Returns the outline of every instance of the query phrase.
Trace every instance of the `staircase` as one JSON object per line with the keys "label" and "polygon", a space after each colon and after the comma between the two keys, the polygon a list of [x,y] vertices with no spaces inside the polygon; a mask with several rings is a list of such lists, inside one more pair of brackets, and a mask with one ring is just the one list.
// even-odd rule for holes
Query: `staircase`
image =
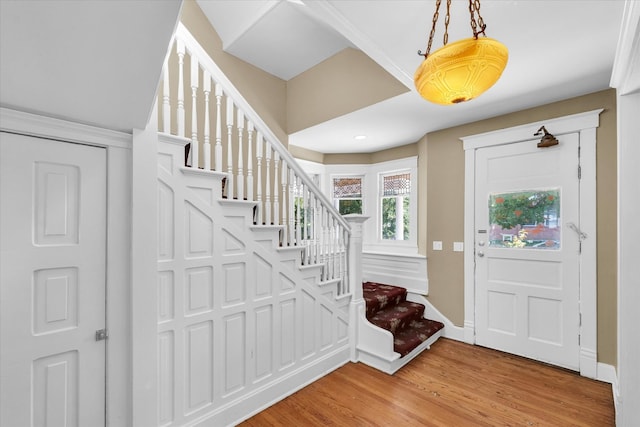
{"label": "staircase", "polygon": [[[232,425],[350,361],[360,361],[392,374],[441,336],[442,324],[424,319],[424,306],[408,301],[405,289],[386,286],[382,291],[394,290],[394,306],[365,306],[362,284],[362,222],[367,219],[360,215],[342,216],[181,23],[177,28],[174,49],[164,68],[162,90],[158,100],[157,201],[158,224],[157,245],[158,299],[157,303],[158,419],[161,426],[196,425]],[[184,63],[191,65],[185,74]]]}
{"label": "staircase", "polygon": [[425,305],[407,300],[407,289],[400,287],[366,281],[363,285],[363,296],[366,307],[365,311],[367,322],[387,333],[386,341],[389,341],[389,332],[392,336],[394,357],[386,361],[371,352],[362,361],[390,374],[395,372],[423,351],[429,348],[443,333],[444,324],[438,321],[428,319],[424,317]]}

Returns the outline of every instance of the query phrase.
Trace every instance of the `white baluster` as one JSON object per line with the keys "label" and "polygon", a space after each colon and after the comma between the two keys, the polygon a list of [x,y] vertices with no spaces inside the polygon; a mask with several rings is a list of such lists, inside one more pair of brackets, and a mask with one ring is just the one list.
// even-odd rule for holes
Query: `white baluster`
{"label": "white baluster", "polygon": [[328,280],[329,276],[330,263],[329,254],[328,247],[329,249],[329,243],[328,222],[328,213],[325,206],[323,204],[322,209],[322,245],[321,250],[324,266],[323,270],[324,274],[324,280]]}
{"label": "white baluster", "polygon": [[310,230],[309,226],[311,222],[310,219],[311,212],[312,212],[310,208],[308,191],[306,185],[303,184],[303,207],[302,230],[302,237],[303,243],[305,247],[304,255],[305,259],[305,264],[310,264],[310,247],[309,249],[310,241]]}
{"label": "white baluster", "polygon": [[221,109],[222,97],[223,93],[221,85],[218,83],[215,84],[216,108],[216,127],[214,155],[215,157],[215,171],[222,171],[222,138],[221,134],[222,132]]}
{"label": "white baluster", "polygon": [[273,219],[275,224],[281,225],[279,222],[280,218],[279,197],[279,192],[278,181],[279,175],[278,171],[280,159],[279,153],[275,150],[273,160],[274,167],[273,182],[273,190],[272,194],[273,200]]}
{"label": "white baluster", "polygon": [[237,109],[237,118],[238,140],[238,147],[237,170],[237,179],[236,183],[237,191],[237,196],[238,200],[244,200],[244,177],[243,162],[244,164],[243,155],[243,142],[244,120],[244,113],[239,109]]}
{"label": "white baluster", "polygon": [[252,122],[248,121],[247,126],[247,173],[246,177],[247,193],[247,198],[250,202],[255,200],[254,196],[253,169],[253,140],[254,126]]}
{"label": "white baluster", "polygon": [[295,216],[296,194],[295,193],[295,182],[296,178],[293,169],[289,168],[289,178],[288,182],[289,186],[288,195],[289,200],[288,202],[289,210],[288,208],[289,226],[289,245],[292,246],[295,244],[296,231]]}
{"label": "white baluster", "polygon": [[335,279],[335,272],[336,262],[335,255],[336,257],[335,237],[334,232],[335,230],[334,225],[335,227],[334,218],[331,216],[328,217],[329,223],[329,243],[328,241],[329,247],[329,260],[330,264],[329,273],[329,279]]}
{"label": "white baluster", "polygon": [[195,55],[191,54],[191,77],[190,79],[192,92],[191,127],[191,166],[197,169],[199,166],[199,144],[197,136],[197,90],[199,86],[199,66],[198,61]]}
{"label": "white baluster", "polygon": [[203,145],[204,169],[208,171],[211,170],[211,155],[210,132],[210,119],[209,117],[210,113],[209,98],[211,90],[211,79],[210,75],[208,71],[203,71],[203,90],[205,97],[205,109],[204,122]]}
{"label": "white baluster", "polygon": [[282,199],[281,216],[281,223],[284,227],[283,244],[284,245],[288,244],[288,242],[290,231],[288,227],[287,215],[289,207],[290,200],[287,196],[287,190],[288,166],[283,159],[282,163],[281,174],[281,188],[282,186],[281,195]]}
{"label": "white baluster", "polygon": [[257,132],[256,141],[256,149],[257,171],[257,186],[256,191],[257,211],[256,213],[257,223],[260,224],[264,223],[265,219],[263,218],[264,212],[264,208],[262,204],[262,168],[263,138],[261,132]]}
{"label": "white baluster", "polygon": [[230,200],[234,198],[234,187],[233,183],[234,179],[233,170],[232,139],[232,134],[234,119],[234,107],[232,99],[227,95],[226,102],[226,119],[228,135],[227,150],[227,171],[228,173],[226,178],[227,198]]}
{"label": "white baluster", "polygon": [[311,239],[310,256],[310,264],[318,264],[318,225],[318,213],[316,199],[315,194],[310,193],[310,213],[311,211],[310,219],[311,223],[310,232]]}
{"label": "white baluster", "polygon": [[164,66],[163,71],[163,133],[170,133],[171,121],[170,95],[169,66],[167,61]]}
{"label": "white baluster", "polygon": [[176,44],[178,59],[178,82],[177,105],[177,132],[178,136],[183,137],[185,136],[185,120],[184,97],[184,64],[185,46],[183,42],[178,39]]}
{"label": "white baluster", "polygon": [[271,155],[272,150],[270,145],[268,141],[266,143],[266,150],[265,154],[266,156],[265,161],[266,161],[265,196],[265,221],[267,225],[271,225],[272,221],[271,220],[271,178],[270,180],[271,172]]}
{"label": "white baluster", "polygon": [[343,226],[339,225],[338,230],[339,259],[340,259],[338,276],[341,281],[341,293],[342,295],[346,294],[348,290],[346,280],[345,270],[346,262],[346,251],[344,245],[344,240],[345,230]]}
{"label": "white baluster", "polygon": [[[296,247],[302,245],[302,234],[303,222],[301,216],[301,205],[303,202],[303,188],[300,177],[295,177],[295,184],[294,193],[297,197],[295,199],[295,216],[296,220],[295,227],[296,231],[295,240]],[[304,258],[305,256],[303,254],[303,263],[305,262]]]}

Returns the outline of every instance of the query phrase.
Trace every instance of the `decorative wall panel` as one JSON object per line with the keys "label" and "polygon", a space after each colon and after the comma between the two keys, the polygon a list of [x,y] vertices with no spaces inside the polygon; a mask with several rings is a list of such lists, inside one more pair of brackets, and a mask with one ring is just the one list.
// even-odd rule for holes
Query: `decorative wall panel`
{"label": "decorative wall panel", "polygon": [[188,237],[186,241],[186,257],[191,258],[211,256],[213,252],[213,220],[189,202],[188,201],[185,205],[186,214],[185,215],[185,235]]}
{"label": "decorative wall panel", "polygon": [[223,264],[224,278],[224,288],[223,307],[244,303],[246,299],[246,265],[244,262]]}
{"label": "decorative wall panel", "polygon": [[316,341],[320,331],[317,330],[316,319],[317,317],[315,308],[316,304],[315,298],[313,297],[303,290],[302,293],[302,354],[304,358],[314,353]]}
{"label": "decorative wall panel", "polygon": [[172,320],[174,317],[175,309],[174,305],[175,299],[174,291],[175,287],[174,280],[174,275],[173,271],[162,271],[158,273],[158,321],[161,323]]}
{"label": "decorative wall panel", "polygon": [[295,299],[288,299],[290,300],[283,301],[280,306],[280,341],[281,345],[280,350],[280,369],[293,364],[295,360],[296,342],[296,324]]}
{"label": "decorative wall panel", "polygon": [[255,297],[258,299],[271,296],[273,292],[273,281],[272,274],[273,268],[265,259],[254,253],[254,260],[256,268],[255,281]]}
{"label": "decorative wall panel", "polygon": [[226,396],[243,388],[245,384],[246,330],[246,326],[245,313],[240,313],[227,317],[223,320],[224,324],[224,332],[225,336],[224,341],[225,347],[224,351],[225,357],[225,378],[224,395]]}
{"label": "decorative wall panel", "polygon": [[235,237],[226,230],[223,230],[224,246],[224,250],[226,255],[241,253],[245,252],[245,246],[239,239]]}
{"label": "decorative wall panel", "polygon": [[158,260],[170,260],[174,258],[174,247],[175,243],[174,234],[174,191],[165,183],[160,180],[158,187]]}
{"label": "decorative wall panel", "polygon": [[213,309],[213,270],[212,266],[204,266],[191,268],[186,270],[185,287],[185,299],[184,297],[185,306],[184,310],[185,316],[191,316],[203,313]]}
{"label": "decorative wall panel", "polygon": [[258,307],[255,311],[255,350],[253,360],[255,368],[254,376],[256,381],[261,380],[267,377],[272,373],[273,365],[273,343],[274,339],[273,334],[273,305],[267,305],[262,307]]}
{"label": "decorative wall panel", "polygon": [[174,419],[175,391],[175,359],[174,355],[175,347],[174,331],[168,331],[160,334],[158,341],[158,370],[159,374],[158,378],[159,400],[159,419],[160,425],[169,425]]}
{"label": "decorative wall panel", "polygon": [[185,387],[186,415],[203,408],[213,402],[213,321],[206,321],[188,326],[185,332],[186,347],[185,364]]}

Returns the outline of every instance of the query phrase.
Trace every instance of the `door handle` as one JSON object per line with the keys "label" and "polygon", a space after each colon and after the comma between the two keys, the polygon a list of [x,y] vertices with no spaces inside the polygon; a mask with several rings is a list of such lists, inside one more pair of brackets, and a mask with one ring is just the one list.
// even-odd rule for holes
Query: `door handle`
{"label": "door handle", "polygon": [[582,232],[578,226],[575,223],[571,222],[570,222],[566,224],[569,228],[578,234],[580,241],[584,240],[588,237],[586,233]]}
{"label": "door handle", "polygon": [[477,252],[478,257],[484,257],[484,252],[480,251]]}

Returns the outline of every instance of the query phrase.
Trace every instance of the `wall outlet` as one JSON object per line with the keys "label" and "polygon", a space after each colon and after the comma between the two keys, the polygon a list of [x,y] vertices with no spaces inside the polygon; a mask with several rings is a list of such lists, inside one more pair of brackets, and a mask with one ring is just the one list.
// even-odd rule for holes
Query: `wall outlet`
{"label": "wall outlet", "polygon": [[433,241],[433,250],[435,250],[439,251],[443,250],[443,245],[442,241]]}
{"label": "wall outlet", "polygon": [[464,242],[453,242],[453,251],[456,252],[463,252],[464,250]]}

